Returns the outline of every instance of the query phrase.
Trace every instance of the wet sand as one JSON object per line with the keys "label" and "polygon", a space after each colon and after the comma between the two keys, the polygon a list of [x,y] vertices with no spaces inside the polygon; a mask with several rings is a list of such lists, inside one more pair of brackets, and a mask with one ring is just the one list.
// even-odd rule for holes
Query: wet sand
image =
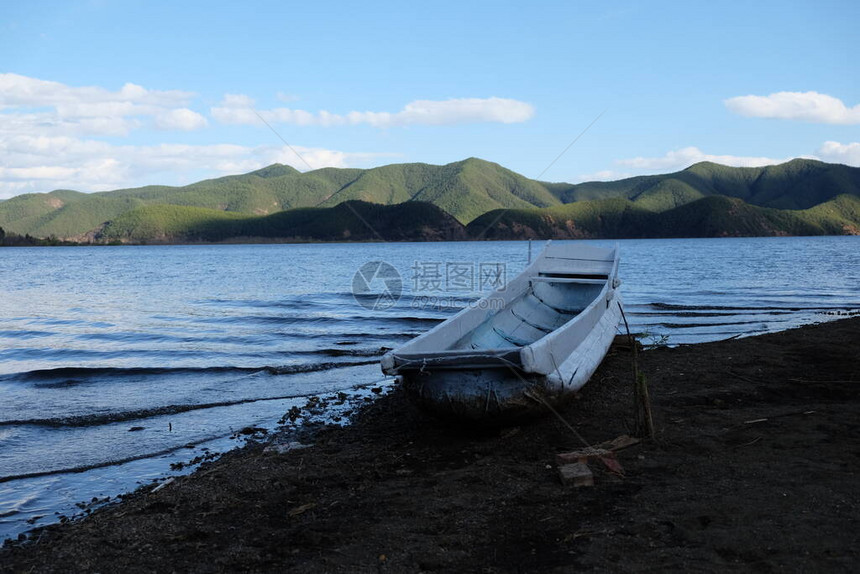
{"label": "wet sand", "polygon": [[[590,463],[595,486],[578,488],[561,483],[555,455],[583,447],[576,434],[554,415],[512,428],[474,431],[425,417],[396,390],[362,409],[352,427],[320,429],[312,447],[279,452],[262,442],[237,450],[156,491],[148,486],[81,521],[48,527],[0,550],[0,572],[558,572],[722,571],[850,572],[860,563],[860,319],[854,318],[770,335],[639,353],[639,365],[648,380],[658,437],[617,452],[625,475],[619,476],[598,461]],[[578,398],[559,413],[591,445],[628,433],[632,415],[631,351],[616,346]]]}

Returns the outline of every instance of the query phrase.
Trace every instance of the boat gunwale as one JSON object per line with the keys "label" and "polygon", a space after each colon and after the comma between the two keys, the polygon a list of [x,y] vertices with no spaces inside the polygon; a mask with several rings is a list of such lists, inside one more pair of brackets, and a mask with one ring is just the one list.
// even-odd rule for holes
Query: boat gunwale
{"label": "boat gunwale", "polygon": [[[537,353],[549,348],[563,335],[579,324],[586,321],[594,312],[599,303],[605,302],[608,309],[610,302],[609,294],[614,293],[619,284],[618,279],[618,269],[620,261],[620,254],[617,245],[613,248],[613,259],[605,261],[613,261],[612,267],[602,288],[590,303],[574,317],[557,329],[527,346],[522,347],[520,363],[524,372],[547,375],[559,369],[553,358],[553,366],[545,365],[542,369],[537,360]],[[594,335],[590,329],[580,341],[573,345],[569,352],[560,354],[566,357],[576,348]]]}
{"label": "boat gunwale", "polygon": [[[389,352],[386,357],[391,363],[387,368],[383,360],[383,370],[389,374],[394,374],[404,371],[418,371],[426,367],[452,370],[474,368],[492,368],[507,367],[531,374],[547,374],[535,364],[535,349],[549,345],[565,333],[574,328],[589,315],[598,304],[606,300],[609,292],[616,290],[619,261],[618,245],[611,249],[612,257],[607,259],[559,258],[568,260],[612,262],[612,266],[602,282],[603,286],[588,305],[564,324],[528,345],[512,348],[474,349],[445,349],[434,351],[400,353],[395,350]],[[523,277],[527,270],[537,268],[537,262],[546,256],[543,252],[517,279],[521,277],[529,285],[533,279],[541,277],[540,273]],[[443,328],[447,323],[470,310],[467,308],[430,330],[435,331]],[[487,299],[501,293],[497,290],[481,299]],[[473,362],[463,362],[470,357],[476,360]],[[552,282],[550,277],[546,277],[543,281]],[[519,295],[505,299],[511,301]],[[581,345],[582,341],[573,346]]]}

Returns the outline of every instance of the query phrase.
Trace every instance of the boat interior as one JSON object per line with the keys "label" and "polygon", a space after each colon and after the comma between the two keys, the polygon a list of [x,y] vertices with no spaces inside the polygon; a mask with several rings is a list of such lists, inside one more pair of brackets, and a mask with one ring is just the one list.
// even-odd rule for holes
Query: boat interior
{"label": "boat interior", "polygon": [[528,288],[520,295],[511,300],[501,311],[493,315],[452,345],[450,350],[486,350],[519,348],[533,343],[562,326],[584,310],[599,294],[607,281],[607,275],[598,274],[590,275],[546,272],[530,278]]}

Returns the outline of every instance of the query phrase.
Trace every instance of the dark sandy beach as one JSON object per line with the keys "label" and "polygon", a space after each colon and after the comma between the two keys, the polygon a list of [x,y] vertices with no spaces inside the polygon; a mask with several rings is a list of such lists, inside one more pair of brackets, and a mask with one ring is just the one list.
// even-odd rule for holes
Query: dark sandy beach
{"label": "dark sandy beach", "polygon": [[[639,364],[650,385],[658,437],[616,453],[625,475],[615,475],[599,462],[591,462],[595,486],[578,488],[561,484],[555,455],[583,446],[572,431],[554,415],[517,427],[477,432],[430,419],[414,409],[397,390],[364,408],[351,427],[321,429],[311,447],[277,454],[260,442],[230,453],[155,492],[149,486],[84,520],[42,529],[25,542],[10,544],[0,551],[0,572],[485,572],[662,571],[851,572],[860,562],[860,319],[855,318],[769,335],[639,353]],[[561,415],[588,443],[597,444],[627,433],[632,413],[631,350],[615,347],[577,400],[561,410]]]}

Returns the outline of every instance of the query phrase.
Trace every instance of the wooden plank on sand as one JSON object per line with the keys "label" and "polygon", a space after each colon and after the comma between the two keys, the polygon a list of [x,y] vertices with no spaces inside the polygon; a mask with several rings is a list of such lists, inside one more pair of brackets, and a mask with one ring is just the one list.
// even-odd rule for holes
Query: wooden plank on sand
{"label": "wooden plank on sand", "polygon": [[563,484],[571,484],[575,487],[594,486],[593,475],[587,464],[578,462],[571,464],[566,464],[559,467],[559,472],[561,480]]}

